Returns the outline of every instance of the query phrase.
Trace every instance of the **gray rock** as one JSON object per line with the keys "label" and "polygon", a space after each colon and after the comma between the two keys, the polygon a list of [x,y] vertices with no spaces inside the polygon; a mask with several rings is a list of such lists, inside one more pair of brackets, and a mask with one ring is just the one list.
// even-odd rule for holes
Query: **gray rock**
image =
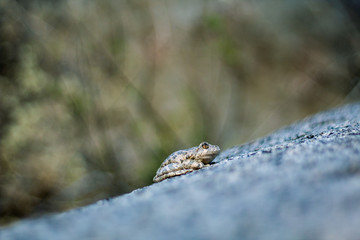
{"label": "gray rock", "polygon": [[0,239],[162,239],[265,239],[269,240],[296,239],[360,239],[360,102],[319,114],[280,130],[266,137],[247,144],[229,149],[221,153],[216,159],[216,164],[204,169],[185,175],[169,179],[112,199],[100,201],[92,205],[67,212],[37,219],[23,221],[0,231]]}

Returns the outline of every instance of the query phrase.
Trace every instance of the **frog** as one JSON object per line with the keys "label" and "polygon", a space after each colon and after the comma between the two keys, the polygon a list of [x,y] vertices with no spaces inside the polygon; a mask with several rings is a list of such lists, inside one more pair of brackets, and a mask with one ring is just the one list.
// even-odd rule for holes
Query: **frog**
{"label": "frog", "polygon": [[209,144],[208,142],[201,142],[198,146],[183,150],[176,151],[167,157],[162,163],[157,171],[155,176],[153,179],[154,182],[160,182],[166,179],[181,175],[203,168],[209,166],[214,159],[220,152],[220,147],[216,145]]}

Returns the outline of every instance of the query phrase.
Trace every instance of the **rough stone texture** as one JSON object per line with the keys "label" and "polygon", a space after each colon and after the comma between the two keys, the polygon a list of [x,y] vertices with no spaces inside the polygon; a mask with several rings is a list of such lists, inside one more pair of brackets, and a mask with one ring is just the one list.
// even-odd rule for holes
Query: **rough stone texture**
{"label": "rough stone texture", "polygon": [[217,164],[195,172],[166,180],[113,199],[101,201],[92,205],[64,213],[37,219],[23,221],[0,231],[0,239],[152,239],[265,239],[269,240],[296,239],[339,239],[356,240],[360,239],[360,102],[319,114],[280,130],[262,139],[224,151],[216,159]]}

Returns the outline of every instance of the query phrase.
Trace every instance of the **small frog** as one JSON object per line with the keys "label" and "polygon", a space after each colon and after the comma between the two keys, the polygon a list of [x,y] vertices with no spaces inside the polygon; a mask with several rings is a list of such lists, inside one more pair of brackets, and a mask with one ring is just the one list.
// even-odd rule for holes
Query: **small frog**
{"label": "small frog", "polygon": [[209,165],[214,158],[219,154],[220,150],[218,146],[210,144],[206,142],[202,142],[198,147],[194,147],[184,150],[180,150],[173,153],[168,157],[164,161],[161,165],[153,179],[154,182],[159,182],[165,179],[180,175],[197,170]]}

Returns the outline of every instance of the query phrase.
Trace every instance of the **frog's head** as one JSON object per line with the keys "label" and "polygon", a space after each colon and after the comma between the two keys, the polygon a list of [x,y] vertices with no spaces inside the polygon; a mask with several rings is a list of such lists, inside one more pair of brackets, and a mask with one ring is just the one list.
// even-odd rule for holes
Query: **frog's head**
{"label": "frog's head", "polygon": [[196,159],[198,159],[202,162],[206,164],[208,164],[220,153],[220,149],[219,146],[215,145],[212,145],[206,142],[202,142],[197,148],[196,151]]}

